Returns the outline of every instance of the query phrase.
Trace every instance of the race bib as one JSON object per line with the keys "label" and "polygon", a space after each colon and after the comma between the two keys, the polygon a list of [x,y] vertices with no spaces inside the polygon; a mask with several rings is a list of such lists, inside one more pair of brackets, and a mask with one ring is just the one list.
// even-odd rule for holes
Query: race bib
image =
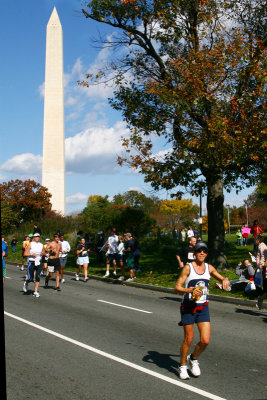
{"label": "race bib", "polygon": [[197,303],[199,304],[204,303],[207,301],[208,293],[208,289],[205,285],[205,282],[204,281],[200,281],[194,286],[202,291],[202,295],[198,298],[195,296],[194,295],[195,288],[193,291],[193,292],[189,294],[189,299],[193,300]]}
{"label": "race bib", "polygon": [[52,272],[50,273],[54,272],[54,266],[48,266],[47,269],[48,267],[48,272]]}

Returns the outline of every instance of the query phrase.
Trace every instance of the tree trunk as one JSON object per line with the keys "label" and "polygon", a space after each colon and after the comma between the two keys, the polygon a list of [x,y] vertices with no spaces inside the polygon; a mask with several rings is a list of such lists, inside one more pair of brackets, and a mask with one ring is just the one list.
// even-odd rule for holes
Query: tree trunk
{"label": "tree trunk", "polygon": [[222,268],[226,267],[227,263],[225,252],[225,236],[224,219],[223,206],[224,202],[223,187],[223,180],[222,175],[215,174],[207,179],[207,187],[208,191],[207,200],[208,222],[208,239],[209,255],[208,260],[214,267],[218,268]]}

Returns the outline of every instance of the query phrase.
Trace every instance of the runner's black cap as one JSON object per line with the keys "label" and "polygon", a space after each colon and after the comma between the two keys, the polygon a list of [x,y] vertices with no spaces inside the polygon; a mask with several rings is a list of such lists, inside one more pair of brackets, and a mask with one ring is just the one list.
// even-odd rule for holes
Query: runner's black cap
{"label": "runner's black cap", "polygon": [[199,251],[201,249],[208,251],[208,247],[207,247],[206,243],[202,242],[199,242],[195,245],[194,250],[195,252]]}

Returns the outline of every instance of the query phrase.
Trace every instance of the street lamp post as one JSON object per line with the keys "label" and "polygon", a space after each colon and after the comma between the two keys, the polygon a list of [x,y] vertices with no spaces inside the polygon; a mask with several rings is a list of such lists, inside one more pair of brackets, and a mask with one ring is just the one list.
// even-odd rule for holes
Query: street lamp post
{"label": "street lamp post", "polygon": [[228,212],[228,232],[230,235],[230,220],[229,211],[230,205],[226,205]]}

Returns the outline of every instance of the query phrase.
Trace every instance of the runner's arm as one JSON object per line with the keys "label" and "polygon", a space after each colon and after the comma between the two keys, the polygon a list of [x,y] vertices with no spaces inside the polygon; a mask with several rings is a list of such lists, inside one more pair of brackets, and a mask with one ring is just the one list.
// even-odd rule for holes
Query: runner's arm
{"label": "runner's arm", "polygon": [[176,256],[178,263],[181,269],[182,268],[184,267],[184,264],[181,259],[179,255],[177,253]]}
{"label": "runner's arm", "polygon": [[189,265],[187,264],[182,270],[180,275],[175,285],[174,290],[179,293],[190,293],[192,292],[194,288],[193,287],[187,288],[186,288],[183,286],[186,280],[189,275],[190,269]]}
{"label": "runner's arm", "polygon": [[25,257],[29,257],[30,255],[30,251],[31,245],[30,242],[26,248],[25,247],[24,255]]}
{"label": "runner's arm", "polygon": [[225,291],[230,286],[230,282],[228,278],[226,278],[219,274],[217,270],[211,265],[209,265],[209,270],[211,275],[216,279],[221,282],[222,282],[222,287]]}

